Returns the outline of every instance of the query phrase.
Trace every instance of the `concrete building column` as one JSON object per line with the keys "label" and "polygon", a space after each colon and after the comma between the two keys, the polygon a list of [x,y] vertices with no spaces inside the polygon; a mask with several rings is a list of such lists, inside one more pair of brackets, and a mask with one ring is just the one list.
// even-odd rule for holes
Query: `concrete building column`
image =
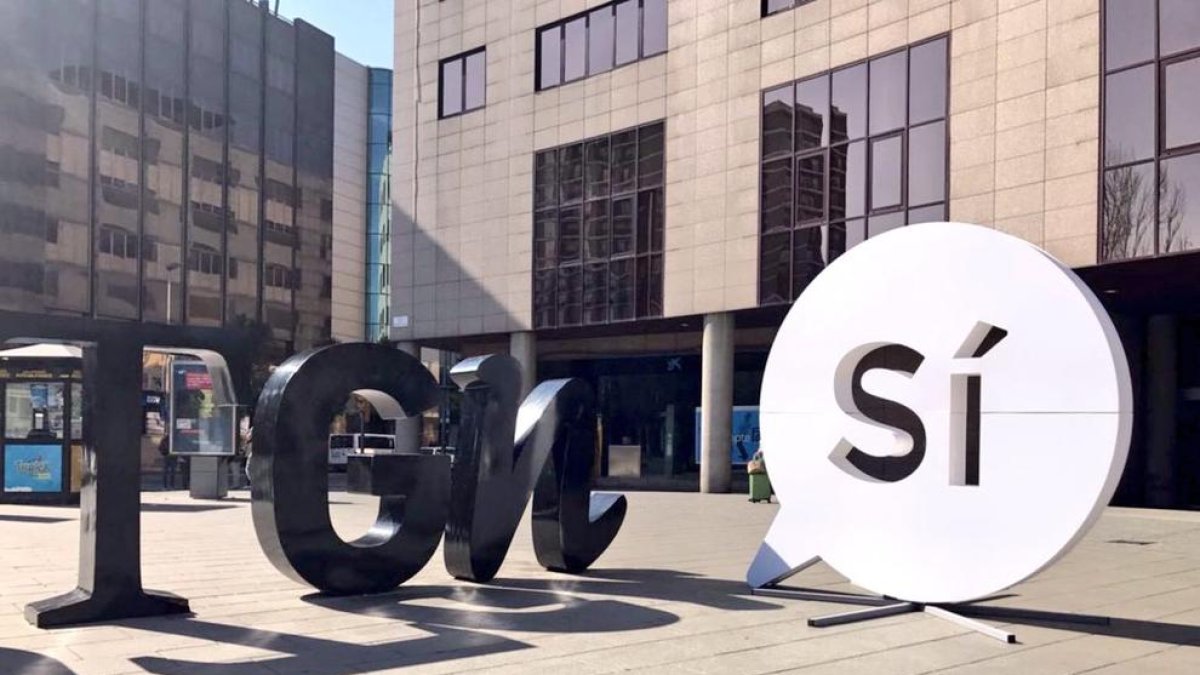
{"label": "concrete building column", "polygon": [[1146,343],[1147,361],[1145,385],[1147,429],[1146,444],[1146,498],[1148,507],[1170,507],[1176,505],[1175,477],[1176,413],[1178,392],[1177,369],[1177,318],[1171,315],[1155,315],[1148,320]]}
{"label": "concrete building column", "polygon": [[[396,433],[396,451],[403,453],[415,453],[420,450],[423,421],[422,413],[413,416],[404,418],[396,421],[395,429]],[[420,360],[420,348],[415,342],[407,341],[393,343],[395,348]]]}
{"label": "concrete building column", "polygon": [[522,400],[537,385],[537,359],[536,334],[532,332],[515,332],[510,335],[510,355],[520,363],[521,367],[522,381],[521,396]]}
{"label": "concrete building column", "polygon": [[734,317],[731,312],[705,315],[703,328],[701,387],[701,445],[700,490],[704,493],[724,493],[729,491],[731,482],[731,454],[734,360]]}

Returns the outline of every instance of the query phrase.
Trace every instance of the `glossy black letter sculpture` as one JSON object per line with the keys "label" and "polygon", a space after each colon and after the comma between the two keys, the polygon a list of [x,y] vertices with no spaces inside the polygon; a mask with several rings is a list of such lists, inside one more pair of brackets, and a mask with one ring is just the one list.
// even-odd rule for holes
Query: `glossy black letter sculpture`
{"label": "glossy black letter sculpture", "polygon": [[626,502],[622,495],[591,494],[593,396],[586,384],[578,380],[555,380],[541,384],[520,407],[521,376],[517,362],[509,356],[492,355],[467,359],[453,368],[450,375],[463,390],[461,431],[452,474],[451,502],[444,552],[447,571],[456,578],[482,582],[493,579],[505,557],[516,528],[534,489],[534,545],[538,561],[550,570],[582,572],[610,545],[625,516]]}
{"label": "glossy black letter sculpture", "polygon": [[395,349],[373,344],[346,344],[317,349],[291,357],[275,371],[260,396],[253,433],[252,479],[253,519],[258,538],[268,558],[283,574],[330,594],[356,594],[389,591],[418,572],[435,552],[446,521],[449,492],[449,457],[425,455],[394,455],[365,465],[377,474],[372,477],[373,492],[381,495],[378,518],[367,534],[351,543],[341,540],[332,528],[327,502],[329,422],[354,391],[387,394],[411,417],[434,405],[438,391],[433,377],[416,358]]}

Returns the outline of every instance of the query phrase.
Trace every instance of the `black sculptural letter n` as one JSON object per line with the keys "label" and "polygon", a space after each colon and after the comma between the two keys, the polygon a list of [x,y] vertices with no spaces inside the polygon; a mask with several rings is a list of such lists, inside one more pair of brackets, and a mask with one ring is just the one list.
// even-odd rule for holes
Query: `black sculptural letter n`
{"label": "black sculptural letter n", "polygon": [[253,520],[260,544],[275,567],[289,577],[328,593],[345,594],[381,592],[393,589],[418,572],[435,552],[445,524],[449,489],[449,457],[426,455],[397,455],[384,467],[407,475],[380,475],[375,483],[390,486],[396,491],[381,495],[378,518],[367,534],[352,542],[342,541],[332,528],[327,502],[329,422],[352,392],[364,390],[388,395],[411,417],[434,405],[438,391],[433,377],[416,358],[395,349],[373,344],[344,344],[317,349],[291,357],[274,372],[260,397],[253,434],[252,478]]}
{"label": "black sculptural letter n", "polygon": [[582,572],[608,547],[621,525],[627,507],[623,495],[591,495],[593,397],[587,385],[580,380],[555,380],[541,384],[518,409],[521,377],[517,362],[509,356],[491,355],[463,360],[450,373],[463,392],[461,433],[452,474],[451,507],[446,529],[445,564],[453,577],[485,583],[496,575],[534,488],[534,546],[539,562],[551,570]]}

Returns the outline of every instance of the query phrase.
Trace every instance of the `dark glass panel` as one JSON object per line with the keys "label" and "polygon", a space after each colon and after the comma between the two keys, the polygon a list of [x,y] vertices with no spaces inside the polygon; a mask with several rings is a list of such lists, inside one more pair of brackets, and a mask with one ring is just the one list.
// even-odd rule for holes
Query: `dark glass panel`
{"label": "dark glass panel", "polygon": [[639,317],[644,317],[648,314],[649,300],[649,285],[650,263],[649,257],[642,256],[636,259],[636,315]]}
{"label": "dark glass panel", "polygon": [[466,90],[465,88],[464,110],[472,110],[484,107],[486,100],[486,51],[480,51],[466,57],[465,74]]}
{"label": "dark glass panel", "polygon": [[564,58],[563,81],[567,82],[582,78],[586,75],[587,43],[587,33],[586,16],[566,23],[564,27]]}
{"label": "dark glass panel", "polygon": [[833,144],[844,140],[861,138],[866,135],[867,109],[867,65],[861,64],[850,68],[837,71],[832,76],[830,123],[830,137]]}
{"label": "dark glass panel", "polygon": [[583,307],[584,323],[590,325],[607,323],[608,319],[608,262],[603,262],[587,264],[584,269],[584,298]]}
{"label": "dark glass panel", "polygon": [[[1102,261],[1115,261],[1151,255],[1155,252],[1156,188],[1154,162],[1139,165],[1126,166],[1105,171],[1102,211],[1101,256]],[[1180,210],[1169,207],[1178,193],[1177,188],[1172,187],[1167,190],[1169,194],[1164,204],[1168,222],[1173,217],[1178,220],[1178,215],[1171,214]]]}
{"label": "dark glass panel", "polygon": [[613,135],[611,148],[612,158],[612,193],[617,194],[634,191],[637,184],[638,150],[637,145],[637,130],[631,130]]}
{"label": "dark glass panel", "polygon": [[652,227],[650,231],[650,250],[653,252],[663,252],[665,244],[665,201],[663,192],[663,188],[658,188],[649,192],[649,198],[655,206],[652,210]]}
{"label": "dark glass panel", "polygon": [[792,247],[792,285],[791,296],[794,300],[824,268],[824,233],[821,227],[798,228],[793,234]]}
{"label": "dark glass panel", "polygon": [[535,214],[534,227],[534,260],[536,269],[543,269],[557,265],[557,246],[558,216],[557,211],[551,210]]}
{"label": "dark glass panel", "polygon": [[771,158],[792,153],[793,111],[794,90],[792,84],[765,92],[763,99],[762,133],[763,141],[763,158]]}
{"label": "dark glass panel", "polygon": [[909,124],[913,125],[946,117],[947,67],[947,43],[945,39],[941,39],[915,47],[910,50],[910,59]]}
{"label": "dark glass panel", "polygon": [[901,227],[905,224],[905,215],[902,211],[883,215],[871,216],[868,220],[868,237],[875,237],[888,231]]}
{"label": "dark glass panel", "polygon": [[607,137],[588,142],[586,148],[586,195],[587,199],[604,198],[610,195],[610,173],[609,140]]}
{"label": "dark glass panel", "polygon": [[660,123],[643,126],[639,129],[638,154],[639,159],[638,168],[639,177],[638,182],[640,188],[656,187],[663,184],[664,162],[664,126]]}
{"label": "dark glass panel", "polygon": [[[663,231],[664,207],[661,189],[645,190],[639,194],[638,201],[637,247],[638,253],[645,253],[654,250],[660,251]],[[652,249],[657,242],[658,248]]]}
{"label": "dark glass panel", "polygon": [[857,219],[835,224],[828,227],[826,241],[826,259],[829,264],[846,251],[856,245],[866,240],[866,220]]}
{"label": "dark glass panel", "polygon": [[664,259],[662,255],[655,255],[650,257],[650,269],[647,294],[648,302],[647,316],[654,317],[659,317],[663,315]]}
{"label": "dark glass panel", "polygon": [[898,135],[871,141],[871,207],[873,211],[900,205],[902,200],[902,137]]}
{"label": "dark glass panel", "polygon": [[1200,4],[1194,0],[1159,0],[1160,54],[1165,56],[1200,46]]}
{"label": "dark glass panel", "polygon": [[616,257],[631,254],[635,251],[635,223],[634,198],[630,196],[613,200],[611,214],[612,237],[611,242],[611,254]]}
{"label": "dark glass panel", "polygon": [[[188,122],[191,129],[189,137],[189,214],[188,239],[190,243],[186,279],[187,288],[186,321],[191,325],[218,326],[222,321],[222,261],[225,257],[222,234],[229,220],[224,191],[228,169],[224,163],[224,148],[226,129],[223,118],[225,102],[225,23],[223,4],[191,0],[189,82]],[[211,257],[214,265],[204,264]]]}
{"label": "dark glass panel", "polygon": [[562,26],[555,26],[541,31],[540,35],[539,68],[539,88],[543,89],[555,86],[561,83],[562,53]]}
{"label": "dark glass panel", "polygon": [[559,149],[559,181],[560,199],[562,204],[578,202],[583,198],[584,186],[584,153],[582,144],[575,144]]}
{"label": "dark glass panel", "polygon": [[539,328],[549,328],[555,326],[557,316],[556,309],[556,300],[558,281],[556,269],[547,269],[535,272],[534,279],[534,325]]}
{"label": "dark glass panel", "polygon": [[908,224],[915,224],[931,222],[942,222],[946,220],[944,204],[935,204],[914,209],[910,209],[908,213]]}
{"label": "dark glass panel", "polygon": [[768,15],[787,10],[793,6],[794,0],[765,0],[764,9],[764,14]]}
{"label": "dark glass panel", "polygon": [[[146,262],[143,273],[142,308],[144,320],[166,323],[181,323],[183,319],[183,230],[184,210],[181,201],[186,162],[183,153],[183,128],[173,118],[173,101],[183,101],[185,73],[183,49],[185,38],[184,3],[176,0],[146,3],[146,53],[155,55],[145,61],[145,146],[158,147],[153,160],[147,159],[146,192],[154,195],[154,207],[144,211],[144,234],[154,242],[155,260]],[[233,137],[241,151],[258,152],[259,140],[256,133],[261,113],[250,115],[247,109],[258,94],[239,91],[230,102],[240,111],[234,119],[245,118],[246,129],[237,129]],[[240,176],[243,182],[256,180],[258,174],[254,171]],[[231,157],[239,156],[231,148]],[[258,77],[257,67],[252,76]]]}
{"label": "dark glass panel", "polygon": [[1155,151],[1155,66],[1146,66],[1107,76],[1105,95],[1105,166],[1128,163],[1152,157]]}
{"label": "dark glass panel", "polygon": [[442,105],[441,112],[442,116],[449,116],[463,112],[463,93],[464,63],[462,59],[456,58],[442,63],[441,84]]}
{"label": "dark glass panel", "polygon": [[615,10],[616,16],[616,44],[615,61],[617,65],[623,65],[635,61],[639,58],[640,44],[639,26],[640,22],[640,11],[637,0],[627,0],[616,4]]}
{"label": "dark glass panel", "polygon": [[866,143],[861,141],[835,147],[830,150],[830,180],[829,184],[830,202],[830,220],[862,217],[865,213],[866,176]]}
{"label": "dark glass panel", "polygon": [[576,265],[559,268],[558,273],[558,293],[557,297],[559,326],[576,326],[582,324],[583,294],[583,267]]}
{"label": "dark glass panel", "polygon": [[635,318],[634,293],[635,258],[626,258],[612,261],[609,270],[609,302],[611,321],[617,321],[627,320]]}
{"label": "dark glass panel", "polygon": [[258,279],[260,223],[259,215],[261,143],[262,78],[261,73],[262,45],[262,13],[250,3],[230,3],[230,139],[229,152],[230,170],[229,201],[235,225],[227,234],[228,278],[227,282],[226,313],[229,321],[255,322],[258,317]]}
{"label": "dark glass panel", "polygon": [[1155,11],[1152,3],[1145,0],[1106,0],[1105,33],[1104,40],[1105,68],[1110,70],[1155,58]]}
{"label": "dark glass panel", "polygon": [[909,132],[908,181],[908,205],[913,206],[945,200],[946,170],[945,166],[946,156],[946,134],[944,121],[913,128]]}
{"label": "dark glass panel", "polygon": [[606,6],[593,11],[589,14],[588,37],[588,74],[592,75],[610,71],[613,67],[615,48],[614,36],[615,26],[615,20],[612,6]]}
{"label": "dark glass panel", "polygon": [[1200,248],[1200,206],[1196,199],[1188,200],[1189,196],[1200,195],[1200,155],[1195,154],[1166,160],[1160,164],[1158,227],[1158,254],[1175,253]]}
{"label": "dark glass panel", "polygon": [[[140,304],[139,291],[138,216],[141,202],[140,137],[138,108],[127,103],[127,83],[140,81],[140,51],[139,0],[100,0],[97,41],[96,69],[100,76],[96,102],[96,150],[98,158],[94,231],[99,255],[94,260],[96,313],[100,316],[127,319],[137,319]],[[46,165],[39,154],[29,156],[37,159],[38,169]]]}
{"label": "dark glass panel", "polygon": [[582,251],[582,216],[580,207],[576,206],[561,209],[559,213],[559,233],[558,246],[559,264],[566,264],[579,262]]}
{"label": "dark glass panel", "polygon": [[1164,145],[1167,150],[1200,143],[1200,117],[1197,113],[1200,109],[1200,59],[1191,59],[1186,61],[1170,64],[1165,67],[1164,82]]}
{"label": "dark glass panel", "polygon": [[795,148],[797,152],[824,146],[829,144],[829,78],[827,74],[797,83],[795,101]]}
{"label": "dark glass panel", "polygon": [[765,234],[760,237],[761,252],[760,259],[760,304],[786,303],[791,300],[791,232],[780,232],[771,234]]}
{"label": "dark glass panel", "polygon": [[796,206],[795,221],[797,225],[825,220],[825,155],[823,151],[818,153],[798,158],[796,162]]}
{"label": "dark glass panel", "polygon": [[588,202],[585,207],[584,239],[585,253],[585,260],[607,260],[610,254],[609,215],[609,203],[606,199]]}
{"label": "dark glass panel", "polygon": [[907,82],[907,54],[903,51],[888,56],[872,60],[870,64],[870,133],[874,135],[897,129],[905,125],[908,87]]}
{"label": "dark glass panel", "polygon": [[558,202],[557,151],[551,150],[537,153],[535,157],[535,174],[534,203],[535,209],[539,209],[556,206]]}
{"label": "dark glass panel", "polygon": [[762,169],[762,201],[760,210],[762,215],[761,232],[766,233],[789,229],[793,223],[792,161],[789,157],[764,163]]}
{"label": "dark glass panel", "polygon": [[668,42],[667,35],[668,18],[667,13],[667,0],[643,0],[643,45],[642,52],[643,56],[652,56],[666,51]]}

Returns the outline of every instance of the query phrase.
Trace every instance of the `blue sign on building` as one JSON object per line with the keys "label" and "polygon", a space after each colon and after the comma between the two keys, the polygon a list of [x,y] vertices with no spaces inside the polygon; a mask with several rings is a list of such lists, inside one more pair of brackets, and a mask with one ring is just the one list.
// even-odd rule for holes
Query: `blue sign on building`
{"label": "blue sign on building", "polygon": [[62,445],[25,445],[11,444],[6,446],[4,454],[4,492],[61,492],[63,472],[62,455]]}
{"label": "blue sign on building", "polygon": [[[734,406],[733,412],[732,435],[730,449],[731,462],[735,465],[746,465],[759,449],[761,437],[759,422],[759,406]],[[701,408],[695,408],[695,437],[694,452],[695,462],[699,465],[701,458]]]}

